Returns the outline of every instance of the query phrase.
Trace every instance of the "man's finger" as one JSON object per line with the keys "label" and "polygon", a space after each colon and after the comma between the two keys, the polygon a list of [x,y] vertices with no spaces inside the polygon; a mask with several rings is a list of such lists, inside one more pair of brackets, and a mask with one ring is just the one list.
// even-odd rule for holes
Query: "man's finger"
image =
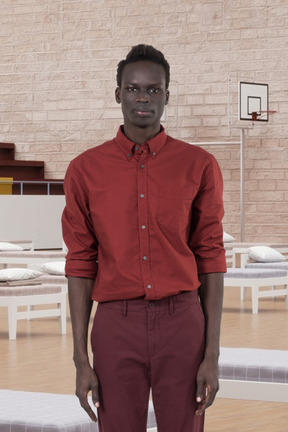
{"label": "man's finger", "polygon": [[205,401],[206,399],[204,398],[203,400],[199,395],[196,399],[197,403],[198,403],[198,407],[196,411],[195,412],[196,415],[202,415],[204,413],[206,405]]}
{"label": "man's finger", "polygon": [[204,380],[198,378],[197,383],[196,395],[196,399],[197,403],[201,403],[204,400],[205,396],[205,389]]}
{"label": "man's finger", "polygon": [[83,409],[84,409],[92,420],[92,421],[97,422],[97,418],[95,413],[92,409],[89,403],[88,402],[87,397],[88,396],[79,398],[80,404]]}
{"label": "man's finger", "polygon": [[198,404],[199,403],[198,409],[196,411],[196,415],[202,415],[207,408],[211,406],[215,398],[217,392],[217,388],[212,388],[209,386],[207,386],[205,394],[205,396],[203,395],[202,397],[198,396],[197,396],[196,400]]}
{"label": "man's finger", "polygon": [[98,388],[98,385],[95,385],[92,389],[91,387],[92,395],[92,399],[93,403],[96,408],[99,408],[100,404]]}

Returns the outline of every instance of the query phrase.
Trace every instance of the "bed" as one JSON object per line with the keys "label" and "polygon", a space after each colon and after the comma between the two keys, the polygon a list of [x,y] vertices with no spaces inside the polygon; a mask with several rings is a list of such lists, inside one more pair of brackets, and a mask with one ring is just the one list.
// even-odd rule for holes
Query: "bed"
{"label": "bed", "polygon": [[217,397],[278,402],[288,402],[288,351],[282,350],[271,350],[247,348],[239,348],[221,347],[220,351],[219,366],[220,388]]}
{"label": "bed", "polygon": [[[17,324],[18,320],[24,319],[31,320],[29,319],[52,317],[57,317],[59,321],[60,333],[62,334],[66,334],[66,292],[60,285],[54,284],[39,284],[29,281],[24,285],[8,285],[1,284],[0,289],[0,307],[8,307],[8,331],[10,340],[15,340],[17,336]],[[34,309],[38,305],[45,305],[45,309]],[[26,310],[23,310],[22,306],[24,306]]]}
{"label": "bed", "polygon": [[[14,432],[25,432],[29,431],[38,432],[98,432],[98,425],[91,420],[87,414],[81,407],[79,402],[76,396],[59,394],[25,392],[8,390],[0,390],[0,402],[1,406],[0,421],[0,432],[5,432],[9,431]],[[156,425],[155,415],[152,402],[150,400],[149,404],[147,426],[147,431],[152,432]],[[121,425],[119,425],[119,431],[121,431]]]}
{"label": "bed", "polygon": [[258,314],[258,309],[259,299],[265,297],[286,296],[286,309],[288,309],[288,275],[286,269],[280,269],[234,268],[229,268],[224,275],[224,287],[239,287],[241,290],[241,300],[244,300],[245,289],[250,286],[252,293],[252,310],[253,314]]}
{"label": "bed", "polygon": [[14,245],[17,245],[23,248],[23,250],[34,250],[34,244],[32,240],[27,240],[24,239],[20,240],[1,240],[1,242],[3,242]]}
{"label": "bed", "polygon": [[283,243],[276,243],[244,242],[230,242],[224,244],[225,249],[227,254],[232,256],[232,267],[245,267],[245,260],[247,256],[249,248],[256,246],[263,246],[268,247],[274,249],[284,255],[288,255],[288,246]]}
{"label": "bed", "polygon": [[32,250],[34,251],[0,251],[0,262],[5,268],[9,265],[15,265],[19,264],[29,266],[38,266],[48,261],[61,261],[65,260],[66,252],[62,251],[47,251],[49,250],[42,251],[38,251]]}

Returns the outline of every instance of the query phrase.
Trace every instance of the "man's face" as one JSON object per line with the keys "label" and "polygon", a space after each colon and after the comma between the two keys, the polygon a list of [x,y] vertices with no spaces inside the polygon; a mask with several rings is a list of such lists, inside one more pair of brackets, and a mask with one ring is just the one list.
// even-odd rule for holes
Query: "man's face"
{"label": "man's face", "polygon": [[124,125],[125,131],[132,127],[155,129],[155,134],[159,133],[160,120],[164,110],[164,106],[168,103],[169,96],[169,92],[166,88],[166,84],[165,71],[162,65],[149,61],[140,61],[128,64],[123,68],[121,87],[117,87],[115,94],[117,102],[121,104],[124,120]]}

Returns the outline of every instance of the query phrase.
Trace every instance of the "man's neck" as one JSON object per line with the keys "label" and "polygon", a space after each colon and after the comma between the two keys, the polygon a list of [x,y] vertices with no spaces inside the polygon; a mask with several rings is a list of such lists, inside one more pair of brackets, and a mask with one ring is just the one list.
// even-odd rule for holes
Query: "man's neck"
{"label": "man's neck", "polygon": [[124,125],[123,132],[127,138],[136,144],[140,145],[140,146],[157,135],[158,135],[161,129],[160,124],[157,129],[155,128],[143,128],[139,127],[131,128],[125,128],[125,123]]}

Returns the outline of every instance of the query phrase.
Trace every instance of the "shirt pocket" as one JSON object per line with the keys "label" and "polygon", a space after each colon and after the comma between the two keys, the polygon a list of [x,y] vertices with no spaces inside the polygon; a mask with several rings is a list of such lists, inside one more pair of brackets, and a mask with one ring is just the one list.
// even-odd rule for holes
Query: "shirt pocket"
{"label": "shirt pocket", "polygon": [[178,189],[159,189],[158,200],[157,218],[159,225],[166,228],[170,230],[176,230],[182,228],[187,228],[190,223],[191,210],[193,198],[193,192],[190,197],[188,194],[184,194]]}

